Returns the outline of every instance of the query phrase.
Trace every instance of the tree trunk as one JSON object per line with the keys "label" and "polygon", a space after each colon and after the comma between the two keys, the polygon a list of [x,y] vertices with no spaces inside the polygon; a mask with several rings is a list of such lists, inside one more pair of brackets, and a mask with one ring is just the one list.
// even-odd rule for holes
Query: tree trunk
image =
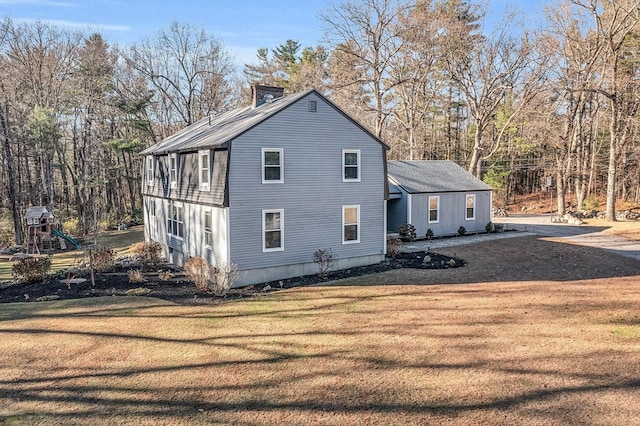
{"label": "tree trunk", "polygon": [[0,115],[0,127],[2,131],[2,140],[5,157],[5,165],[7,173],[7,182],[6,182],[14,227],[16,245],[23,245],[22,224],[22,219],[19,210],[21,202],[20,199],[20,191],[16,191],[15,182],[18,176],[14,171],[12,154],[10,144],[8,121],[8,106],[5,106],[5,110]]}

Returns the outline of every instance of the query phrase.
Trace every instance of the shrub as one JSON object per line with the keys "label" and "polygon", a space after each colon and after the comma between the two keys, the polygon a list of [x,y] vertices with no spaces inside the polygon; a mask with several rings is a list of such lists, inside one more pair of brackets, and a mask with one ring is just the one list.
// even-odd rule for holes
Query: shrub
{"label": "shrub", "polygon": [[126,218],[125,223],[128,223],[129,226],[142,225],[144,222],[144,217],[143,210],[140,208],[136,208],[130,213],[129,217]]}
{"label": "shrub", "polygon": [[131,252],[139,257],[142,267],[146,270],[150,270],[156,268],[161,264],[162,256],[162,246],[159,242],[153,241],[148,242],[142,242],[134,244],[131,248]]}
{"label": "shrub", "polygon": [[401,240],[404,242],[411,242],[415,241],[417,237],[416,233],[415,228],[413,225],[409,224],[404,224],[399,227],[397,231],[399,235]]}
{"label": "shrub", "polygon": [[467,229],[462,226],[460,226],[457,232],[459,236],[461,236],[465,235],[467,231],[465,230]]}
{"label": "shrub", "polygon": [[434,233],[432,229],[430,228],[428,229],[427,230],[425,236],[427,240],[432,240],[434,237]]}
{"label": "shrub", "polygon": [[318,267],[318,275],[321,277],[326,277],[329,271],[334,267],[335,261],[335,257],[334,252],[330,249],[317,249],[313,254],[313,260]]}
{"label": "shrub", "polygon": [[141,270],[138,270],[130,269],[127,274],[129,279],[130,284],[131,283],[141,283],[146,282],[146,279],[145,279]]}
{"label": "shrub", "polygon": [[215,296],[225,296],[233,283],[238,279],[239,273],[235,264],[231,264],[216,268],[215,279],[213,285],[211,289]]}
{"label": "shrub", "polygon": [[79,229],[79,222],[78,218],[73,217],[75,218],[70,218],[66,220],[62,223],[63,229],[66,232],[72,234],[77,234]]}
{"label": "shrub", "polygon": [[392,236],[387,236],[387,255],[391,257],[394,257],[401,251],[403,244],[402,240],[398,237]]}
{"label": "shrub", "polygon": [[32,257],[29,257],[15,261],[12,268],[12,273],[15,279],[21,280],[29,283],[43,281],[46,277],[51,267],[51,258],[49,257],[38,258]]}
{"label": "shrub", "polygon": [[586,210],[593,210],[597,209],[600,205],[599,201],[598,200],[595,196],[588,196],[583,202],[583,208]]}
{"label": "shrub", "polygon": [[162,271],[158,273],[158,276],[159,280],[164,282],[171,281],[172,277],[173,279],[173,274],[169,271]]}
{"label": "shrub", "polygon": [[203,258],[199,257],[192,257],[185,263],[184,268],[185,273],[191,282],[192,281],[199,290],[204,291],[208,290],[213,281],[215,272],[215,268]]}
{"label": "shrub", "polygon": [[184,270],[189,280],[193,282],[200,291],[210,291],[216,296],[222,296],[226,295],[229,289],[238,277],[238,273],[237,266],[234,264],[217,267],[213,266],[204,259],[200,257],[192,257],[185,263]]}
{"label": "shrub", "polygon": [[490,220],[485,226],[485,232],[490,233],[492,233],[494,230],[494,225]]}
{"label": "shrub", "polygon": [[89,251],[90,261],[91,266],[92,265],[93,269],[99,272],[104,272],[112,269],[115,263],[115,258],[116,252],[111,248],[101,248],[97,249],[93,249]]}

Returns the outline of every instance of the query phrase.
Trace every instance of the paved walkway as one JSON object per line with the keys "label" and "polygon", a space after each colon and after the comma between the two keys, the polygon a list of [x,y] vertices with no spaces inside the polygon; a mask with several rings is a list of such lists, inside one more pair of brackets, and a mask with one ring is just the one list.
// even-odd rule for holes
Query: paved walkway
{"label": "paved walkway", "polygon": [[484,242],[493,240],[520,237],[534,234],[530,232],[515,232],[509,231],[507,232],[472,235],[449,237],[440,239],[426,240],[422,240],[409,243],[404,243],[402,250],[408,252],[423,251],[427,251],[440,248],[444,248],[468,244]]}
{"label": "paved walkway", "polygon": [[640,241],[632,240],[618,236],[604,233],[605,227],[582,225],[571,225],[563,223],[552,223],[550,215],[515,215],[502,218],[493,218],[494,223],[503,224],[506,230],[515,230],[519,232],[510,231],[499,233],[484,234],[461,236],[431,240],[423,240],[404,244],[403,251],[425,251],[493,240],[534,235],[553,237],[565,240],[569,243],[599,248],[615,252],[624,256],[640,260]]}

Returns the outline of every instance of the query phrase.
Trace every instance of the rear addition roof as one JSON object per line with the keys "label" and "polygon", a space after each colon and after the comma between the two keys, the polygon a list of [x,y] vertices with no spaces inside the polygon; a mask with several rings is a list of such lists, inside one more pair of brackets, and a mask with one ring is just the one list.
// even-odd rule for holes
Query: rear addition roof
{"label": "rear addition roof", "polygon": [[448,160],[430,160],[416,161],[402,160],[400,161],[388,161],[388,175],[390,182],[397,185],[408,193],[429,193],[452,192],[479,191],[491,191],[492,188],[452,161]]}

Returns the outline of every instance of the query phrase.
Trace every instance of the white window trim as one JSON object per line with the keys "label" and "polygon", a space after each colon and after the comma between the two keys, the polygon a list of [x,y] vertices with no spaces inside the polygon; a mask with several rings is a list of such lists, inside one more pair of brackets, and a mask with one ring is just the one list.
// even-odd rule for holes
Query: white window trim
{"label": "white window trim", "polygon": [[156,215],[156,202],[155,198],[151,198],[150,197],[148,206],[149,210],[149,213],[150,217],[155,217]]}
{"label": "white window trim", "polygon": [[[342,244],[346,245],[347,244],[353,244],[360,243],[361,232],[360,217],[360,205],[347,205],[342,207]],[[356,240],[345,241],[345,225],[347,225],[345,222],[345,209],[355,208],[356,210],[357,219],[356,224],[357,236]]]}
{"label": "white window trim", "polygon": [[147,156],[146,165],[146,172],[147,186],[153,186],[153,183],[155,175],[155,163],[154,158],[152,155],[148,155],[150,156]]}
{"label": "white window trim", "polygon": [[[284,183],[284,153],[282,148],[261,148],[261,164],[262,184],[273,184]],[[280,180],[265,180],[265,152],[278,152],[280,161],[279,168],[280,166]],[[274,167],[273,165],[269,167]]]}
{"label": "white window trim", "polygon": [[[186,228],[184,218],[185,220],[184,206],[183,204],[174,202],[169,202],[167,206],[168,206],[168,212],[167,223],[169,220],[173,220],[173,210],[174,206],[182,210],[182,222],[178,221],[178,223],[182,223],[183,234],[186,233]],[[184,235],[180,236],[172,233],[172,230],[168,223],[167,224],[167,234],[173,238],[180,240],[184,240]]]}
{"label": "white window trim", "polygon": [[[179,167],[178,164],[178,158],[176,153],[171,153],[173,154],[169,154],[169,173],[170,187],[173,188],[177,188],[178,172]],[[173,161],[175,158],[175,170],[172,170]]]}
{"label": "white window trim", "polygon": [[[428,199],[428,213],[427,215],[428,223],[439,223],[440,213],[440,196],[429,196]],[[433,221],[431,219],[431,214],[430,216],[431,208],[431,199],[436,199],[437,201],[437,210],[436,208],[437,216],[437,220]]]}
{"label": "white window trim", "polygon": [[[476,195],[477,194],[466,194],[465,197],[465,213],[464,211],[465,216],[465,220],[475,220],[476,218],[476,213],[477,207],[476,200],[477,202]],[[467,217],[467,211],[468,207],[467,205],[467,201],[469,197],[472,197],[473,201],[473,216],[471,217]]]}
{"label": "white window trim", "polygon": [[[262,210],[262,252],[271,252],[284,251],[284,209],[270,209],[268,210]],[[280,213],[280,247],[276,248],[266,248],[266,223],[265,218],[267,213]]]}
{"label": "white window trim", "polygon": [[[210,191],[211,171],[211,150],[202,150],[198,152],[198,157],[199,183],[199,187],[200,191]],[[207,173],[207,177],[206,182],[202,182],[203,162],[203,157],[205,154],[207,157],[208,163],[206,166]]]}
{"label": "white window trim", "polygon": [[[361,154],[360,150],[348,149],[342,149],[342,156],[341,161],[342,165],[341,169],[342,175],[342,182],[361,182]],[[357,179],[349,179],[345,177],[345,173],[346,167],[354,167],[345,165],[345,153],[357,153]]]}
{"label": "white window trim", "polygon": [[[213,244],[213,214],[212,210],[208,209],[207,209],[203,211],[203,243],[206,249],[207,248],[212,248]],[[207,244],[206,240],[207,228],[207,223],[206,219],[207,215],[208,214],[211,220],[211,226],[209,230],[211,235],[211,244]]]}

